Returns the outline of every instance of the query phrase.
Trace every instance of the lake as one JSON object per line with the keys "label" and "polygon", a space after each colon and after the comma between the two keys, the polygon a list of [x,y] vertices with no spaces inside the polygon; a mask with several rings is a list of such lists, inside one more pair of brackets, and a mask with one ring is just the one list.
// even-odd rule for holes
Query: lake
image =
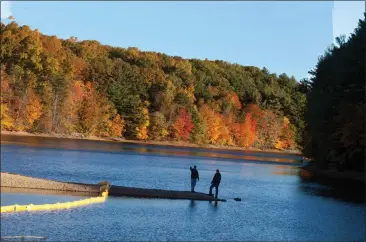
{"label": "lake", "polygon": [[[105,203],[65,210],[44,212],[26,212],[10,214],[1,214],[1,236],[29,235],[36,236],[46,236],[49,241],[92,240],[129,240],[140,241],[163,240],[200,241],[204,240],[297,241],[363,241],[365,234],[365,203],[330,186],[302,180],[298,174],[301,157],[289,154],[235,151],[128,144],[110,142],[15,136],[2,135],[1,154],[1,171],[55,180],[88,183],[95,183],[106,180],[115,185],[163,189],[190,190],[190,166],[197,165],[200,177],[195,190],[208,193],[209,186],[216,169],[220,169],[222,175],[219,196],[228,201],[219,203],[201,201],[152,199],[122,198],[109,197]],[[2,192],[1,197],[2,205],[70,201],[79,198],[74,196]],[[241,197],[241,202],[233,201],[234,197]],[[355,191],[360,197],[360,191]]]}

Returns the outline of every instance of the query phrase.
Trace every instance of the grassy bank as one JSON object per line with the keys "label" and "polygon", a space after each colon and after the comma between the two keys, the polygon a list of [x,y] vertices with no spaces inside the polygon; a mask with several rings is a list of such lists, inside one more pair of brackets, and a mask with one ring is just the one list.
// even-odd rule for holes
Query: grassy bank
{"label": "grassy bank", "polygon": [[301,155],[301,152],[297,150],[282,150],[268,149],[248,148],[230,146],[210,145],[212,144],[201,145],[193,144],[188,142],[178,141],[155,141],[151,140],[145,141],[132,140],[128,140],[121,138],[110,138],[92,137],[94,136],[88,137],[84,137],[80,135],[69,135],[55,134],[33,133],[13,131],[1,131],[1,135],[24,136],[31,136],[38,137],[59,138],[79,140],[109,141],[124,143],[138,144],[160,146],[184,147],[212,149],[221,150],[231,150],[242,151],[255,152],[278,153],[286,153],[298,155]]}

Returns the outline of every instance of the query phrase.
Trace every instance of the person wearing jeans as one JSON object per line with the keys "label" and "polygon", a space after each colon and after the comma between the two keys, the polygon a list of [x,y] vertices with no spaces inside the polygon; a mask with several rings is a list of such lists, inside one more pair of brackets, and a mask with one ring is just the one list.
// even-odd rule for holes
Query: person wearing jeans
{"label": "person wearing jeans", "polygon": [[212,180],[209,192],[209,195],[212,196],[212,190],[214,186],[216,191],[215,196],[217,199],[218,195],[218,188],[221,181],[221,175],[218,169],[217,169],[215,174]]}
{"label": "person wearing jeans", "polygon": [[191,192],[195,192],[194,190],[198,179],[199,182],[199,174],[197,170],[197,166],[194,166],[194,168],[190,167],[191,173]]}

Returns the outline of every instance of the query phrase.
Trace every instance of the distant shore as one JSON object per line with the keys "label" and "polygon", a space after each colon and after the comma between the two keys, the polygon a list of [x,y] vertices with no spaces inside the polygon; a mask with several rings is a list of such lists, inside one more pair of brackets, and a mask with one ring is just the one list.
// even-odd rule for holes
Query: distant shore
{"label": "distant shore", "polygon": [[250,148],[252,147],[247,148],[231,146],[212,145],[210,144],[201,145],[193,144],[188,142],[180,141],[156,141],[150,140],[144,141],[132,140],[128,140],[121,138],[112,138],[108,137],[104,138],[98,137],[85,137],[78,135],[71,135],[53,134],[37,133],[33,133],[17,131],[1,131],[1,135],[20,136],[29,136],[51,138],[60,138],[78,140],[106,141],[135,144],[149,145],[160,146],[183,147],[192,148],[200,148],[222,150],[230,150],[243,151],[254,152],[277,153],[285,153],[297,155],[303,154],[297,150],[286,150],[266,149]]}

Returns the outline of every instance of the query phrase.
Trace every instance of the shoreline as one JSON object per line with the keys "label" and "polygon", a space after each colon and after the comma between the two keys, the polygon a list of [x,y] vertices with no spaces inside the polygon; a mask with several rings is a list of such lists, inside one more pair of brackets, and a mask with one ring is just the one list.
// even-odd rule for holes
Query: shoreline
{"label": "shoreline", "polygon": [[121,143],[142,145],[161,146],[165,146],[181,148],[200,148],[216,150],[228,150],[250,152],[277,153],[289,154],[298,155],[302,155],[301,151],[295,150],[287,150],[265,149],[251,148],[247,148],[232,146],[223,146],[207,144],[205,145],[201,145],[193,144],[188,142],[180,141],[157,141],[149,140],[145,141],[133,140],[127,140],[123,138],[113,138],[89,137],[82,137],[74,135],[51,134],[39,133],[33,133],[18,131],[1,131],[0,135],[17,136],[41,137],[46,138],[54,138],[76,140],[101,141],[108,142],[116,142]]}

